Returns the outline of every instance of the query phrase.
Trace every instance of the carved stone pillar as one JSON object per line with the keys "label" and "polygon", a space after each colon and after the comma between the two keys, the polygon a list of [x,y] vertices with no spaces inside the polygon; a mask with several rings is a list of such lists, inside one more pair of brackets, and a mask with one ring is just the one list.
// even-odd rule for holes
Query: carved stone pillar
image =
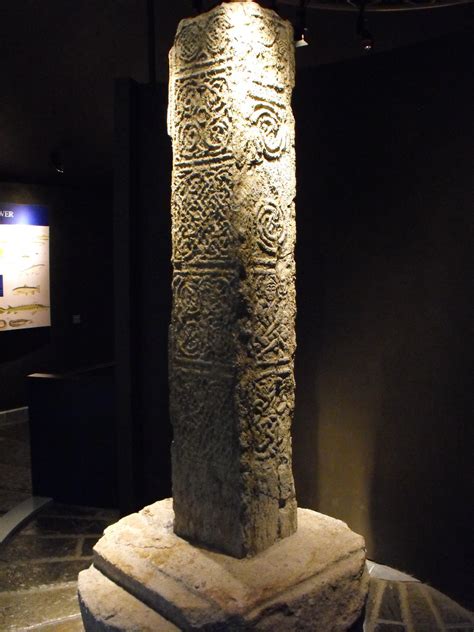
{"label": "carved stone pillar", "polygon": [[294,121],[290,103],[294,79],[294,46],[291,26],[272,11],[250,2],[225,3],[205,14],[181,21],[170,57],[169,131],[173,144],[172,213],[173,305],[170,332],[170,391],[173,428],[173,494],[176,534],[237,557],[255,554],[296,530],[296,504],[292,472],[290,428],[294,406],[295,292],[294,282],[295,192]]}

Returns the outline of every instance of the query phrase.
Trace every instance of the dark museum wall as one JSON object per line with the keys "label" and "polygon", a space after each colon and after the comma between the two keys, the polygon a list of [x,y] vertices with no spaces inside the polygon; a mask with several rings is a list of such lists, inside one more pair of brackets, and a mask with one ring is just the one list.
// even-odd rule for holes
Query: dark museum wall
{"label": "dark museum wall", "polygon": [[[50,210],[50,245],[51,327],[5,332],[0,336],[0,410],[26,405],[26,391],[25,376],[32,372],[63,372],[113,360],[113,327],[114,319],[113,296],[112,237],[112,188],[106,181],[101,185],[88,183],[81,186],[39,185],[0,182],[0,201],[5,202],[45,204]],[[73,324],[72,317],[75,313],[81,316],[81,324]]]}
{"label": "dark museum wall", "polygon": [[369,557],[410,572],[472,606],[472,527],[471,512],[473,492],[472,459],[472,318],[473,98],[473,53],[471,37],[449,37],[427,44],[298,73],[295,97],[297,132],[297,333],[298,347],[296,360],[297,406],[294,424],[294,466],[299,504],[340,518],[366,537]]}
{"label": "dark museum wall", "polygon": [[171,475],[170,454],[171,432],[168,408],[168,327],[170,319],[171,299],[170,187],[171,183],[171,148],[166,129],[167,111],[167,88],[162,83],[155,86],[141,84],[129,79],[118,79],[115,88],[115,184],[114,197],[115,321],[116,401],[119,471],[119,508],[122,514],[127,514],[155,501],[171,495]]}

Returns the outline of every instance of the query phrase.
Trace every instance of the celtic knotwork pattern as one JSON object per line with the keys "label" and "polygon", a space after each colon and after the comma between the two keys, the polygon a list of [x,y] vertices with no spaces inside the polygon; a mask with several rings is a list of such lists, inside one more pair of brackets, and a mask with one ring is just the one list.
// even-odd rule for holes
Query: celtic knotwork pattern
{"label": "celtic knotwork pattern", "polygon": [[174,442],[180,455],[184,458],[193,459],[216,463],[228,464],[236,445],[236,432],[233,420],[233,394],[234,384],[231,378],[212,376],[185,369],[180,369],[175,372],[173,381],[171,385],[171,397],[172,415],[174,419],[179,419],[180,423],[175,426],[174,433]]}
{"label": "celtic knotwork pattern", "polygon": [[286,235],[286,225],[285,218],[281,209],[277,203],[270,200],[263,203],[257,211],[257,218],[258,242],[261,248],[269,254],[274,256],[277,252],[279,247],[284,243]]}
{"label": "celtic knotwork pattern", "polygon": [[228,271],[220,274],[212,274],[207,273],[191,274],[175,273],[173,280],[174,307],[172,316],[174,331],[175,358],[188,360],[197,359],[203,362],[210,362],[230,364],[235,356],[235,347],[232,333],[236,319],[237,286],[235,272]]}
{"label": "celtic knotwork pattern", "polygon": [[[278,462],[282,457],[286,458],[289,452],[291,439],[289,432],[294,406],[294,382],[292,373],[287,371],[282,374],[274,372],[259,377],[255,380],[249,381],[242,381],[238,387],[239,393],[239,405],[245,431],[243,435],[247,454],[251,454],[253,459],[260,461],[273,460]],[[248,424],[248,410],[252,411],[252,422]]]}
{"label": "celtic knotwork pattern", "polygon": [[[258,365],[275,365],[288,364],[292,369],[292,358],[296,347],[294,327],[295,305],[295,294],[294,285],[288,283],[288,276],[292,278],[292,270],[283,272],[263,270],[255,270],[250,272],[241,289],[247,309],[245,315],[241,320],[241,331],[247,342],[247,356]],[[254,287],[258,287],[258,293],[254,292]]]}
{"label": "celtic knotwork pattern", "polygon": [[[280,261],[287,261],[293,257],[295,237],[294,222],[294,204],[292,199],[282,191],[273,186],[269,187],[265,177],[255,178],[254,187],[243,186],[237,185],[233,196],[239,200],[240,213],[235,217],[234,228],[238,239],[241,258],[246,260],[248,265],[264,263],[273,267],[277,266],[281,267]],[[291,285],[294,280],[288,277],[287,282]]]}
{"label": "celtic knotwork pattern", "polygon": [[296,529],[296,505],[291,466],[291,421],[294,405],[293,359],[295,350],[294,223],[294,122],[290,104],[293,81],[293,39],[290,24],[257,3],[224,3],[203,15],[181,22],[171,54],[169,129],[173,144],[172,217],[173,303],[170,333],[170,408],[174,430],[173,475],[176,527],[179,534],[240,557],[258,552]]}
{"label": "celtic knotwork pattern", "polygon": [[253,124],[255,132],[255,137],[254,141],[257,154],[262,158],[273,160],[280,157],[288,148],[288,134],[286,125],[283,124],[282,115],[275,106],[269,103],[263,104],[258,103],[255,107],[251,120]]}
{"label": "celtic knotwork pattern", "polygon": [[230,22],[225,12],[219,12],[219,11],[211,15],[205,26],[206,38],[206,45],[209,55],[215,58],[228,50],[229,40],[229,34]]}
{"label": "celtic knotwork pattern", "polygon": [[184,62],[191,62],[197,58],[201,52],[203,37],[203,27],[197,22],[190,22],[183,25],[178,32],[175,43],[175,49],[180,60]]}
{"label": "celtic knotwork pattern", "polygon": [[226,151],[231,137],[231,115],[229,90],[225,76],[203,76],[185,79],[177,85],[177,98],[182,106],[175,121],[179,129],[176,148],[176,160],[196,159],[220,154]]}
{"label": "celtic knotwork pattern", "polygon": [[209,170],[199,169],[192,170],[186,169],[175,174],[172,204],[172,215],[173,257],[175,261],[202,262],[231,259],[235,247],[235,233],[231,222],[232,208],[232,174],[228,166],[222,165]]}
{"label": "celtic knotwork pattern", "polygon": [[198,21],[185,20],[180,24],[175,41],[174,49],[179,60],[185,66],[191,64],[206,63],[219,57],[219,56],[229,54],[229,39],[231,24],[225,10],[220,10],[218,8],[214,11],[202,16]]}
{"label": "celtic knotwork pattern", "polygon": [[280,95],[273,95],[269,98],[268,91],[262,90],[260,86],[253,96],[255,101],[252,108],[246,115],[248,127],[242,135],[234,132],[236,139],[235,155],[239,165],[260,165],[291,161],[291,154],[294,144],[294,124],[291,113],[288,109],[289,105],[285,102],[280,100]]}

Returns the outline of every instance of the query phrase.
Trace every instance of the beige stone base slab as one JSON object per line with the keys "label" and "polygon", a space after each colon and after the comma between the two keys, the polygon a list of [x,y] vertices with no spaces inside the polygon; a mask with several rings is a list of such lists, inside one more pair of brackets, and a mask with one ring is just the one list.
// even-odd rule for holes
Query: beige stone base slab
{"label": "beige stone base slab", "polygon": [[[94,548],[94,567],[144,605],[144,612],[154,611],[182,630],[247,630],[333,632],[346,630],[355,621],[363,606],[368,586],[363,538],[350,530],[345,523],[306,509],[298,509],[298,531],[253,558],[237,559],[192,545],[174,534],[172,500],[168,499],[145,508],[140,512],[126,517],[107,529],[103,537]],[[103,581],[90,571],[81,574],[79,589],[84,608],[91,614],[97,607],[91,601],[90,582]],[[127,631],[142,629],[131,622],[129,628],[124,624],[110,629]],[[85,619],[86,630],[108,629],[94,627]]]}
{"label": "beige stone base slab", "polygon": [[143,632],[180,632],[178,628],[138,600],[105,576],[92,566],[79,574],[78,585],[79,600],[84,627],[89,632],[110,632],[120,630]]}

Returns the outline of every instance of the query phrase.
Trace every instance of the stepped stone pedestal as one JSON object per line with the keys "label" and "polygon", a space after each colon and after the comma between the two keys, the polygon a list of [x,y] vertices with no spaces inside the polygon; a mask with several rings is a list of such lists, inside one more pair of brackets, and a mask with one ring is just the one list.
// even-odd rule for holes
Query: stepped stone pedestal
{"label": "stepped stone pedestal", "polygon": [[278,632],[332,632],[347,630],[360,614],[367,593],[368,575],[366,570],[364,540],[340,521],[307,509],[298,509],[298,531],[252,558],[238,559],[191,544],[173,533],[174,517],[171,498],[146,507],[138,513],[127,516],[107,529],[103,537],[94,548],[94,566],[79,575],[79,597],[86,631],[131,632],[186,630],[256,630]]}

